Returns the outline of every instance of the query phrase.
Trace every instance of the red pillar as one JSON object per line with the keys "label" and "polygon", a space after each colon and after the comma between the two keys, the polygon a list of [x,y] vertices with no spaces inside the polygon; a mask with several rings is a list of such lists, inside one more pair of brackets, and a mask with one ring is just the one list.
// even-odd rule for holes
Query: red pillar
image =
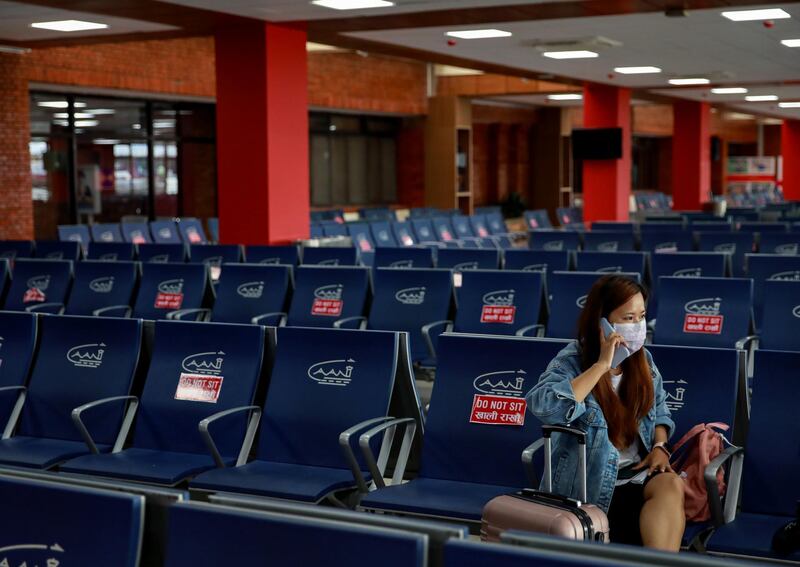
{"label": "red pillar", "polygon": [[682,100],[673,104],[674,123],[672,141],[672,180],[673,206],[675,210],[690,211],[698,211],[702,209],[702,204],[711,200],[710,111],[710,103]]}
{"label": "red pillar", "polygon": [[583,175],[584,221],[588,222],[600,220],[623,221],[628,219],[631,184],[631,134],[630,93],[629,89],[591,83],[584,85],[584,115],[583,124],[585,128],[622,128],[623,158],[614,160],[586,160],[583,164]]}
{"label": "red pillar", "polygon": [[309,236],[309,193],[308,118],[305,31],[290,27],[259,22],[219,31],[216,36],[218,202],[221,242],[228,243],[261,244],[284,242]]}
{"label": "red pillar", "polygon": [[781,138],[782,169],[783,177],[782,187],[785,199],[790,200],[796,200],[800,201],[800,120],[784,120],[782,127]]}

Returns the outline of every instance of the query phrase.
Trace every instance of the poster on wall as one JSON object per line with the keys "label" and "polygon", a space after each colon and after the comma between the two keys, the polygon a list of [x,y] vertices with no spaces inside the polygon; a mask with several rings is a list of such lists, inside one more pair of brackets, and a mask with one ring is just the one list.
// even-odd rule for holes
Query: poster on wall
{"label": "poster on wall", "polygon": [[766,157],[728,157],[728,174],[738,176],[774,176],[776,173],[776,161],[774,157],[770,156]]}
{"label": "poster on wall", "polygon": [[76,196],[77,210],[79,214],[90,215],[101,214],[101,200],[100,196],[101,178],[100,168],[96,165],[87,165],[79,167],[76,189]]}

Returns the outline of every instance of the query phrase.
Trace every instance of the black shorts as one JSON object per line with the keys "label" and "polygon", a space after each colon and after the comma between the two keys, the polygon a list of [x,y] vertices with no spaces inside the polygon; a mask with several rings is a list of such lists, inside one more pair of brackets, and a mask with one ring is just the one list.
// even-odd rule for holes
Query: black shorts
{"label": "black shorts", "polygon": [[640,513],[644,503],[644,489],[648,482],[661,472],[656,472],[648,476],[643,484],[636,484],[631,482],[615,487],[608,513],[611,542],[643,546],[640,529]]}

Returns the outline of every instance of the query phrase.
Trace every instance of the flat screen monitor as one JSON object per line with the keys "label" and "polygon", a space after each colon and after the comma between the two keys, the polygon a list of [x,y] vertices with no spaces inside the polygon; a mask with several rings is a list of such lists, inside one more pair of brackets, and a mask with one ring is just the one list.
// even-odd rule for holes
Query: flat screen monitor
{"label": "flat screen monitor", "polygon": [[576,160],[599,160],[618,159],[622,157],[622,128],[588,128],[586,129],[574,129],[572,132],[572,146],[573,158]]}

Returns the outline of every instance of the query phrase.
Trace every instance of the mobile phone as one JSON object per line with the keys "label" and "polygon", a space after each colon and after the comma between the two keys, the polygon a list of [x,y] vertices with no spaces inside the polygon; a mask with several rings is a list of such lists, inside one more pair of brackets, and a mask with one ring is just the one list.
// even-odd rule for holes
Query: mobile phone
{"label": "mobile phone", "polygon": [[[628,348],[621,344],[616,347],[614,355],[612,359],[611,368],[618,368],[619,364],[632,354]],[[614,328],[604,316],[600,322],[603,333],[605,338],[608,338],[611,334],[615,332]]]}

